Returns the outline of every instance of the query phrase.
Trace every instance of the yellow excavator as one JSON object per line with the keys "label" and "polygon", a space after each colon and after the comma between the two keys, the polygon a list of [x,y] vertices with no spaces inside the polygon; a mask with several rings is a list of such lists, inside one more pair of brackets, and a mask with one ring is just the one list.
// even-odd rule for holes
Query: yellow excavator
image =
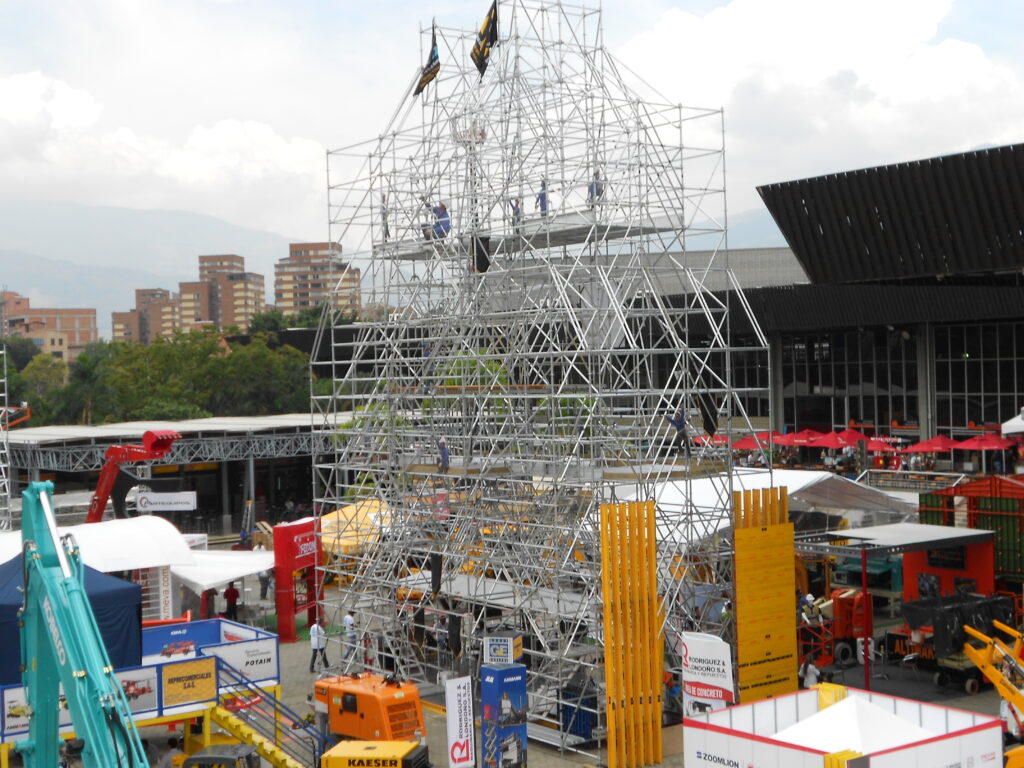
{"label": "yellow excavator", "polygon": [[[963,628],[969,636],[983,644],[977,648],[969,642],[964,645],[964,653],[996,688],[1006,705],[1008,712],[1008,729],[1019,736],[1023,734],[1024,704],[1024,661],[1021,656],[1024,645],[1024,636],[1013,628],[994,619],[993,627],[1012,639],[1012,646],[998,638],[992,638],[968,625]],[[1005,768],[1024,768],[1024,744],[1005,751]]]}

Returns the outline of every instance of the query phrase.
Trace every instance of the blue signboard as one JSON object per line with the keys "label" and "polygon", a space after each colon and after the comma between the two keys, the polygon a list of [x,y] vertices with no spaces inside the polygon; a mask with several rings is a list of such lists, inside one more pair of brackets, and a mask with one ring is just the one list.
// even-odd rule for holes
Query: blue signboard
{"label": "blue signboard", "polygon": [[526,680],[526,667],[521,664],[490,664],[481,666],[481,740],[482,764],[484,768],[525,768],[527,764],[527,724],[528,704]]}

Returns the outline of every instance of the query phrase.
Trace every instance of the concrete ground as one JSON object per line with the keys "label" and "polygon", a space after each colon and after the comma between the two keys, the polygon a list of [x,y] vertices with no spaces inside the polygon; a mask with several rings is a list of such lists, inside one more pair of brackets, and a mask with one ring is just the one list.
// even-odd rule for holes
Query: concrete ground
{"label": "concrete ground", "polygon": [[[870,681],[872,690],[892,695],[940,704],[945,706],[997,716],[999,712],[999,696],[990,685],[975,695],[967,695],[962,687],[952,686],[941,688],[934,685],[931,671],[900,667],[897,663],[880,663],[873,668]],[[300,642],[280,644],[280,664],[282,688],[282,701],[301,716],[310,711],[307,697],[311,694],[314,681],[318,675],[308,672],[311,652],[303,615],[299,620]],[[601,760],[572,753],[561,753],[555,748],[531,741],[528,748],[528,763],[533,768],[564,768],[602,764]],[[427,740],[432,762],[438,768],[447,767],[447,740],[444,716],[427,708],[424,713],[427,731]],[[863,667],[856,666],[845,669],[831,668],[833,682],[858,688],[865,688]],[[164,750],[168,734],[165,728],[152,728],[143,730],[157,754]],[[343,649],[337,637],[330,637],[327,653],[328,661],[335,665],[341,662]],[[663,766],[682,766],[682,756],[673,756],[665,760]],[[330,672],[341,673],[340,667],[336,666]],[[264,609],[273,610],[268,601]],[[332,621],[341,617],[327,617]],[[332,625],[328,631],[337,631]]]}

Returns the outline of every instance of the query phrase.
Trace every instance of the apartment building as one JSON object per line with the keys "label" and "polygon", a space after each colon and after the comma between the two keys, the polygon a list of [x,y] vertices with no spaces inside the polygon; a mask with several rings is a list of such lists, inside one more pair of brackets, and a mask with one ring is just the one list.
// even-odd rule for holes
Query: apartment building
{"label": "apartment building", "polygon": [[67,362],[73,361],[87,345],[99,339],[95,308],[32,308],[29,298],[12,291],[0,292],[0,304],[2,308],[3,334],[30,338],[43,351]]}
{"label": "apartment building", "polygon": [[[335,308],[358,313],[361,305],[361,271],[341,261],[341,244],[324,242],[311,243],[294,243],[289,245],[289,255],[275,263],[275,305],[284,315],[295,314],[331,302]],[[338,290],[332,293],[336,285]]]}
{"label": "apartment building", "polygon": [[266,311],[264,275],[245,271],[245,257],[233,254],[220,255],[202,255],[198,256],[199,280],[179,282],[177,294],[164,289],[140,289],[135,291],[135,307],[132,311],[112,313],[113,340],[134,341],[147,344],[158,338],[168,338],[178,331],[186,332],[210,326],[220,328],[237,327],[245,332],[255,314]]}

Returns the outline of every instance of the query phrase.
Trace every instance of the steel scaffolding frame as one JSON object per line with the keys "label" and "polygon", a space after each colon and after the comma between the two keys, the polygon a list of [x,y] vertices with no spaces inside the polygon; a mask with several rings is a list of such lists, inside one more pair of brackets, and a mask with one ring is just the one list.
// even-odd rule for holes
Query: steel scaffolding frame
{"label": "steel scaffolding frame", "polygon": [[[767,343],[728,267],[703,254],[699,268],[687,261],[687,248],[724,253],[725,213],[724,131],[721,111],[664,104],[614,60],[603,46],[600,11],[558,2],[505,0],[499,4],[499,42],[482,77],[468,56],[477,32],[437,26],[441,73],[420,98],[411,96],[418,72],[386,129],[377,139],[327,154],[331,240],[343,243],[349,263],[363,268],[364,307],[376,314],[353,330],[326,313],[318,338],[331,355],[313,366],[330,391],[313,390],[314,426],[329,447],[314,458],[315,501],[324,518],[323,608],[334,625],[349,608],[357,611],[359,629],[345,668],[396,671],[431,689],[448,676],[473,670],[480,662],[483,636],[501,630],[522,631],[529,674],[531,734],[567,749],[598,753],[604,724],[601,565],[598,507],[601,502],[658,498],[659,590],[669,638],[688,628],[727,634],[732,551],[721,535],[729,524],[733,476],[729,448],[707,439],[716,428],[726,435],[752,430],[740,397],[766,393],[731,386],[730,316],[742,316],[767,367]],[[694,499],[690,485],[694,478],[712,478],[713,499]],[[683,283],[685,293],[670,300],[659,287]],[[347,428],[334,427],[348,411],[354,414]]]}
{"label": "steel scaffolding frame", "polygon": [[12,526],[10,473],[11,467],[7,428],[8,414],[7,361],[6,348],[0,346],[0,406],[3,410],[2,424],[0,424],[0,531],[11,530]]}

